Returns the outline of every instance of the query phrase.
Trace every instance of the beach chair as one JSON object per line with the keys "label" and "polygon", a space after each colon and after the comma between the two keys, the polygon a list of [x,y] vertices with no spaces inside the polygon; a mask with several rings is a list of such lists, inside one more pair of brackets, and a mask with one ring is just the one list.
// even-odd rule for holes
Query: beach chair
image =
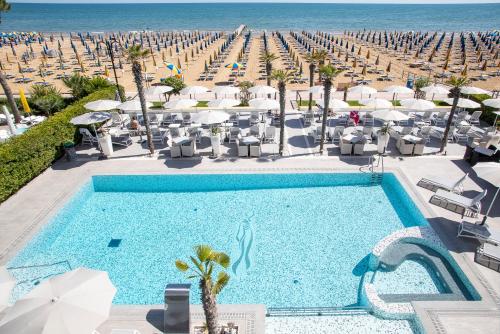
{"label": "beach chair", "polygon": [[166,136],[166,132],[161,130],[157,127],[152,127],[151,129],[152,141],[155,142],[160,142],[163,144]]}
{"label": "beach chair", "polygon": [[444,126],[446,123],[447,119],[446,115],[447,117],[448,112],[446,111],[440,111],[432,120],[433,124],[437,126]]}
{"label": "beach chair", "polygon": [[482,115],[482,111],[481,110],[477,110],[473,112],[472,115],[468,115],[466,116],[466,120],[471,124],[480,124],[480,116]]}
{"label": "beach chair", "polygon": [[425,111],[423,115],[420,116],[418,120],[421,122],[423,122],[430,125],[431,123],[433,112],[432,110],[427,110],[429,111]]}
{"label": "beach chair", "polygon": [[112,136],[112,144],[114,144],[124,146],[130,146],[132,143],[130,132],[126,130],[122,130],[117,136]]}
{"label": "beach chair", "polygon": [[234,113],[230,115],[229,122],[233,124],[235,126],[239,126],[239,123],[240,117],[239,113]]}
{"label": "beach chair", "polygon": [[114,127],[122,127],[124,123],[122,116],[117,112],[111,112],[111,126]]}
{"label": "beach chair", "polygon": [[431,126],[423,126],[418,133],[419,136],[424,139],[425,143],[429,142],[430,140],[430,139],[432,128]]}
{"label": "beach chair", "polygon": [[305,112],[307,113],[304,113],[302,118],[303,120],[304,126],[309,126],[314,123],[314,113],[310,112]]}
{"label": "beach chair", "polygon": [[364,126],[373,126],[374,124],[374,118],[371,113],[372,112],[366,112],[362,119],[362,122]]}
{"label": "beach chair", "polygon": [[408,142],[401,137],[397,140],[396,145],[396,146],[399,151],[402,155],[412,155],[413,153],[414,147],[414,143],[412,143]]}
{"label": "beach chair", "polygon": [[250,127],[249,131],[249,135],[253,136],[260,139],[262,135],[261,130],[259,125],[254,125]]}
{"label": "beach chair", "polygon": [[98,140],[96,136],[92,135],[90,131],[88,129],[84,128],[79,128],[79,131],[82,136],[82,140],[81,142],[82,144],[86,144],[86,143],[93,146],[93,145],[98,143]]}
{"label": "beach chair", "polygon": [[184,126],[189,125],[192,123],[191,118],[191,113],[185,112],[183,112],[182,115],[182,123]]}
{"label": "beach chair", "polygon": [[475,261],[495,271],[500,272],[500,246],[487,243],[485,243],[480,246],[477,249],[475,257]]}
{"label": "beach chair", "polygon": [[484,190],[473,198],[469,198],[455,193],[450,192],[440,189],[438,189],[436,193],[431,197],[430,202],[432,203],[436,201],[439,203],[444,203],[446,209],[450,206],[457,208],[462,208],[462,218],[466,213],[470,213],[473,217],[479,214],[481,210],[481,200],[485,197],[487,193],[486,189]]}
{"label": "beach chair", "polygon": [[237,127],[231,127],[229,133],[229,143],[234,143],[238,142],[238,141],[241,137],[241,130]]}
{"label": "beach chair", "polygon": [[260,119],[259,112],[251,112],[251,114],[249,118],[249,122],[251,126],[256,124],[260,123]]}
{"label": "beach chair", "polygon": [[362,131],[363,135],[363,136],[367,141],[372,142],[373,127],[364,126]]}
{"label": "beach chair", "polygon": [[441,189],[459,194],[463,193],[463,184],[468,177],[468,173],[465,173],[460,179],[456,180],[450,180],[447,178],[422,178],[416,185],[435,192],[439,189]]}
{"label": "beach chair", "polygon": [[491,243],[496,245],[500,245],[500,230],[491,228],[487,225],[477,224],[479,223],[473,223],[462,221],[458,228],[457,237],[470,238],[476,239],[483,242]]}
{"label": "beach chair", "polygon": [[269,126],[265,128],[265,130],[263,140],[266,143],[275,143],[276,133],[276,127],[272,126]]}
{"label": "beach chair", "polygon": [[332,143],[339,143],[345,129],[345,127],[343,126],[336,126],[334,129],[333,133],[331,136]]}
{"label": "beach chair", "polygon": [[469,137],[468,138],[468,133],[471,127],[472,126],[463,126],[458,129],[455,129],[453,133],[453,137],[455,141],[457,143],[464,140],[467,142]]}

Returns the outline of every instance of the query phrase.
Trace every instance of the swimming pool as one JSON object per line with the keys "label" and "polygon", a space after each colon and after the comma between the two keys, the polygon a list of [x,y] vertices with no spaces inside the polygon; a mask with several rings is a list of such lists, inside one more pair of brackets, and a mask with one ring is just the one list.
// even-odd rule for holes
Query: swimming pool
{"label": "swimming pool", "polygon": [[[386,172],[380,184],[371,184],[369,174],[353,173],[317,174],[246,174],[93,176],[52,220],[9,264],[11,271],[22,283],[16,287],[14,299],[31,289],[40,279],[81,266],[107,271],[118,290],[114,304],[162,304],[165,284],[188,281],[174,268],[176,258],[186,259],[195,244],[207,243],[231,256],[230,283],[219,297],[219,303],[260,303],[270,307],[320,307],[357,305],[361,277],[367,269],[368,255],[378,241],[392,232],[405,227],[427,225],[426,221],[393,174]],[[431,277],[421,270],[410,270],[400,278],[423,283],[418,292],[435,289]],[[192,284],[191,303],[199,303],[198,287]]]}

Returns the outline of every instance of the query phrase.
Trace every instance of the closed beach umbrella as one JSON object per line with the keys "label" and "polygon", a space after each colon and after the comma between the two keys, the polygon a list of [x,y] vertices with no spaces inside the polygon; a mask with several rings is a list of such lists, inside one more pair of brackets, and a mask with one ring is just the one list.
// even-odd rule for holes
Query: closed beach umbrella
{"label": "closed beach umbrella", "polygon": [[280,105],[278,101],[270,99],[262,98],[257,98],[249,101],[249,106],[256,109],[269,110],[275,110],[280,108]]}
{"label": "closed beach umbrella", "polygon": [[[329,109],[336,110],[340,109],[344,109],[349,108],[349,104],[344,101],[337,99],[330,99],[329,104]],[[323,108],[324,106],[324,100],[319,100],[321,101],[317,101],[317,104]]]}
{"label": "closed beach umbrella", "polygon": [[217,100],[212,100],[208,102],[208,107],[213,108],[227,108],[236,106],[240,105],[241,101],[240,100],[232,99],[215,99]]}
{"label": "closed beach umbrella", "polygon": [[192,118],[191,116],[193,122],[198,123],[205,125],[210,125],[217,124],[225,122],[229,120],[230,116],[228,113],[221,111],[213,111],[205,110],[200,112],[192,114]]}
{"label": "closed beach umbrella", "polygon": [[14,304],[0,321],[0,333],[33,334],[90,334],[108,318],[113,299],[116,293],[116,289],[111,282],[106,272],[82,268],[78,268],[71,271],[51,278],[41,283],[25,296]]}
{"label": "closed beach umbrella", "polygon": [[[119,109],[126,112],[135,112],[142,111],[140,100],[131,100],[127,101],[118,105],[117,108],[118,109]],[[146,102],[146,108],[150,108],[152,105],[152,103],[148,102]]]}
{"label": "closed beach umbrella", "polygon": [[[473,109],[480,108],[480,104],[468,99],[460,98],[459,98],[458,102],[457,107],[462,108]],[[447,98],[443,100],[446,103],[450,105],[453,105],[453,98]]]}
{"label": "closed beach umbrella", "polygon": [[175,100],[172,100],[164,104],[164,107],[168,109],[184,109],[191,108],[197,105],[198,101],[194,99],[179,99]]}
{"label": "closed beach umbrella", "polygon": [[31,111],[27,100],[23,89],[20,88],[19,91],[20,100],[24,110],[26,113],[30,113]]}
{"label": "closed beach umbrella", "polygon": [[500,190],[500,163],[496,162],[486,162],[482,163],[479,163],[474,166],[473,169],[477,175],[479,177],[493,185],[497,190],[484,217],[483,216],[482,224],[484,224],[491,210]]}
{"label": "closed beach umbrella", "polygon": [[410,109],[420,111],[431,110],[437,107],[436,106],[432,101],[431,101],[420,99],[415,99],[411,98],[413,99],[405,99],[400,101],[401,106],[402,106],[407,109]]}
{"label": "closed beach umbrella", "polygon": [[466,95],[485,94],[487,94],[488,95],[492,93],[488,91],[478,87],[466,86],[467,87],[462,87],[460,90],[461,93]]}
{"label": "closed beach umbrella", "polygon": [[266,85],[256,85],[256,86],[249,88],[248,91],[253,94],[259,95],[263,95],[272,94],[276,93],[278,91],[274,88]]}
{"label": "closed beach umbrella", "polygon": [[118,105],[122,104],[121,103],[120,101],[112,100],[95,100],[97,101],[90,102],[84,105],[84,106],[87,110],[96,111],[107,111],[115,109],[117,109]]}
{"label": "closed beach umbrella", "polygon": [[4,308],[9,304],[10,295],[12,290],[16,284],[16,280],[14,278],[3,265],[0,268],[0,312]]}
{"label": "closed beach umbrella", "polygon": [[393,109],[385,109],[381,110],[377,110],[371,113],[374,118],[382,120],[386,122],[393,121],[404,121],[409,119],[409,116],[397,110]]}
{"label": "closed beach umbrella", "polygon": [[369,108],[373,108],[377,109],[384,108],[389,108],[393,107],[393,104],[389,101],[385,99],[371,98],[373,99],[360,99],[359,103]]}

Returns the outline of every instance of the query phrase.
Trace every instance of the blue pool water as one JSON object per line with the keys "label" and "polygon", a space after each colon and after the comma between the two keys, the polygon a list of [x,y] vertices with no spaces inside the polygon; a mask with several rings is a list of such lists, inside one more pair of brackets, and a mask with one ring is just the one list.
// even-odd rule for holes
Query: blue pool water
{"label": "blue pool water", "polygon": [[[356,304],[361,276],[366,270],[367,256],[378,241],[395,230],[427,223],[393,174],[386,174],[381,185],[370,185],[369,175],[358,173],[338,174],[261,174],[146,176],[94,176],[53,219],[10,263],[13,273],[22,283],[16,289],[14,298],[24,295],[40,279],[81,266],[108,271],[111,279],[118,289],[114,304],[162,304],[165,284],[188,280],[175,269],[174,263],[177,258],[187,259],[194,245],[207,243],[231,256],[231,281],[219,298],[219,303],[262,303],[269,307],[300,306],[342,306]],[[412,281],[427,280],[426,273],[421,270],[404,272],[400,278]],[[193,284],[191,297],[192,303],[199,303],[197,284]],[[119,239],[117,247],[108,247],[112,239]]]}

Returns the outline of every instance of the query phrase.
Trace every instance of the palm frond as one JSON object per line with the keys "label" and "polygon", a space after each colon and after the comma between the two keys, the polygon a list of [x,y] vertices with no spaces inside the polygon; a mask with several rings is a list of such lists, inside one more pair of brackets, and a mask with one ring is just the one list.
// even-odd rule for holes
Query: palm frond
{"label": "palm frond", "polygon": [[208,245],[199,245],[195,247],[195,251],[198,258],[201,262],[206,262],[210,260],[212,252],[213,252],[212,248]]}
{"label": "palm frond", "polygon": [[130,62],[138,61],[145,58],[150,54],[150,50],[146,49],[142,49],[140,45],[132,45],[127,51],[127,57]]}
{"label": "palm frond", "polygon": [[228,284],[230,277],[227,273],[223,272],[220,272],[215,283],[212,288],[212,294],[214,295],[218,295],[227,284]]}
{"label": "palm frond", "polygon": [[176,260],[175,263],[176,268],[182,272],[186,272],[189,268],[189,265],[183,261],[181,260]]}
{"label": "palm frond", "polygon": [[218,264],[224,268],[228,268],[230,264],[230,258],[226,253],[222,252],[215,252],[214,256],[212,258],[213,261]]}
{"label": "palm frond", "polygon": [[330,64],[328,64],[320,67],[319,72],[323,79],[333,80],[336,76],[342,72],[342,70],[337,69],[337,68]]}

